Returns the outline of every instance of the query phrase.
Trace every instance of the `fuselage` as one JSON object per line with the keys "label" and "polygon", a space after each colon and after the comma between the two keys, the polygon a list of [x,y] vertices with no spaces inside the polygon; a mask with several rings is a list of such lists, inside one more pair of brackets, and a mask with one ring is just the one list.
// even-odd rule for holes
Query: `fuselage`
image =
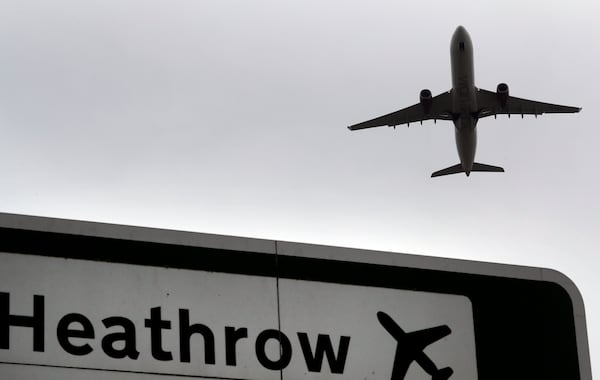
{"label": "fuselage", "polygon": [[476,89],[474,79],[473,48],[470,36],[464,27],[459,26],[452,36],[450,49],[451,59],[452,89],[452,106],[453,120],[455,127],[455,137],[458,154],[462,166],[468,177],[472,169],[476,150],[477,138],[476,132],[477,116],[478,111]]}

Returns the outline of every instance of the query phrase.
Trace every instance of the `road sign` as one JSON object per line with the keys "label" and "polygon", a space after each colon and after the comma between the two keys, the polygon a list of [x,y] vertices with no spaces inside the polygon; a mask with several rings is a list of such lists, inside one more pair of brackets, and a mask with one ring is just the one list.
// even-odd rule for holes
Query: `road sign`
{"label": "road sign", "polygon": [[82,379],[178,379],[186,377],[204,379],[478,379],[543,378],[591,379],[583,303],[575,287],[565,276],[550,270],[294,243],[5,214],[0,214],[0,376],[13,379],[76,377]]}

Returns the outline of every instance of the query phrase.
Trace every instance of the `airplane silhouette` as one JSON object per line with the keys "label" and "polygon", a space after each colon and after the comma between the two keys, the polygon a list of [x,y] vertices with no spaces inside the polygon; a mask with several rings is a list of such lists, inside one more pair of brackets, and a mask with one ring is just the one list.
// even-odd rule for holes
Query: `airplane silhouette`
{"label": "airplane silhouette", "polygon": [[444,176],[463,172],[468,176],[473,172],[504,172],[504,168],[475,162],[475,156],[477,137],[477,124],[479,119],[500,114],[512,115],[538,115],[546,113],[578,113],[582,108],[547,103],[514,97],[509,94],[509,86],[505,83],[498,84],[495,92],[475,87],[473,55],[473,45],[469,34],[463,26],[458,26],[453,34],[450,47],[452,83],[452,89],[434,97],[429,89],[423,89],[419,96],[419,103],[409,107],[363,122],[347,127],[351,130],[357,130],[381,126],[393,126],[418,122],[422,123],[426,120],[448,120],[453,122],[455,126],[455,140],[460,163],[432,173],[432,177]]}
{"label": "airplane silhouette", "polygon": [[396,351],[392,373],[391,380],[403,380],[411,363],[415,361],[420,365],[425,372],[432,376],[432,380],[446,380],[453,374],[453,370],[449,367],[438,369],[433,362],[423,351],[426,347],[435,342],[450,334],[451,330],[447,325],[443,325],[427,329],[407,333],[400,328],[389,315],[379,310],[377,317],[382,326],[390,333],[398,343]]}

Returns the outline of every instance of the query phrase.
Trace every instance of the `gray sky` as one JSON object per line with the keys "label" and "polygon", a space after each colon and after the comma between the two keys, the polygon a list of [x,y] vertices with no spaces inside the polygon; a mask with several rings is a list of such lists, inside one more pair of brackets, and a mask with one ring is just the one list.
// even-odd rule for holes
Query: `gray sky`
{"label": "gray sky", "polygon": [[[0,212],[7,212],[382,250],[554,268],[570,276],[579,287],[586,303],[591,355],[600,351],[600,310],[597,249],[600,245],[600,183],[596,175],[600,161],[598,118],[595,108],[598,103],[600,52],[599,2],[588,1],[427,1],[409,5],[398,1],[347,1],[55,0],[3,0],[0,6]],[[499,82],[509,83],[511,95],[584,108],[580,114],[480,120],[477,161],[505,167],[505,174],[478,173],[430,179],[433,171],[458,163],[452,124],[441,122],[394,129],[384,127],[350,133],[345,126],[417,103],[420,89],[429,88],[435,95],[450,88],[449,41],[457,24],[465,25],[474,43],[476,85],[493,91]],[[595,373],[600,373],[600,361],[592,360]]]}

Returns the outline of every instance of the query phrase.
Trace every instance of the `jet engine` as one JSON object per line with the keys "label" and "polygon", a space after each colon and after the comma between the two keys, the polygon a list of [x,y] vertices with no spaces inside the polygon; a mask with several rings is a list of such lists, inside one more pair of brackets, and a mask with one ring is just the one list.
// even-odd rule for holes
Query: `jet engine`
{"label": "jet engine", "polygon": [[419,98],[424,110],[424,114],[429,114],[431,108],[432,102],[432,94],[430,90],[428,89],[424,89],[422,90],[421,90]]}
{"label": "jet engine", "polygon": [[499,85],[498,83],[496,94],[497,92],[497,98],[501,107],[504,108],[506,107],[507,100],[509,96],[509,88],[507,84],[505,83],[500,83]]}

